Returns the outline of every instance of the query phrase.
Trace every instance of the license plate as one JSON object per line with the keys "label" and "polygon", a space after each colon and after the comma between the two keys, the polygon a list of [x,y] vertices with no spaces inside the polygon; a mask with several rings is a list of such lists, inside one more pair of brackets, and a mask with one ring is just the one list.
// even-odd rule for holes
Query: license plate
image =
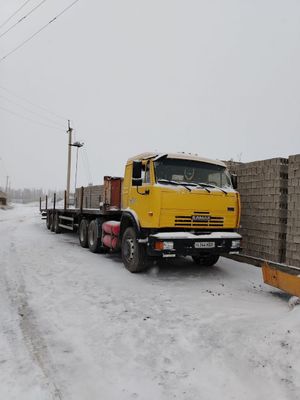
{"label": "license plate", "polygon": [[214,248],[215,246],[215,242],[195,242],[195,248]]}

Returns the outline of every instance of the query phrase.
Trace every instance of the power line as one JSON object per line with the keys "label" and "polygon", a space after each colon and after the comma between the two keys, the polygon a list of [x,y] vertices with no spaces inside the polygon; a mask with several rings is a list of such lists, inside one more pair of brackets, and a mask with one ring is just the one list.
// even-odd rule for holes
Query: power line
{"label": "power line", "polygon": [[[85,175],[88,183],[90,183],[92,182],[92,178],[90,170],[86,146],[83,147],[83,152],[80,152],[80,156],[83,163]],[[74,129],[74,140],[77,141],[76,132]]]}
{"label": "power line", "polygon": [[31,1],[32,0],[28,0],[24,2],[13,14],[0,25],[0,29],[16,15],[25,5]]}
{"label": "power line", "polygon": [[64,9],[47,23],[47,24],[44,25],[37,31],[25,40],[12,50],[0,59],[0,63],[3,61],[12,54],[22,47],[36,36],[47,27],[56,20],[67,11],[76,4],[79,0],[75,0],[68,6]]}
{"label": "power line", "polygon": [[83,151],[81,154],[84,165],[86,176],[88,180],[88,183],[91,183],[93,181],[91,173],[90,166],[89,162],[88,155],[86,147],[85,148],[84,146]]}
{"label": "power line", "polygon": [[87,146],[86,143],[85,143],[82,149],[83,151],[80,152],[80,155],[84,170],[85,176],[86,179],[88,184],[92,182],[93,182],[88,156]]}
{"label": "power line", "polygon": [[47,108],[34,103],[27,99],[17,94],[11,90],[6,88],[2,86],[0,86],[0,90],[1,89],[26,102],[31,105],[40,109],[43,111],[48,113],[60,119],[65,121],[69,119],[66,117],[64,117],[56,113],[51,110],[47,109]]}
{"label": "power line", "polygon": [[53,120],[36,112],[31,110],[23,105],[13,101],[5,96],[4,97],[1,93],[0,96],[0,97],[11,103],[20,107],[26,111],[32,114],[37,115],[37,116],[46,120],[59,128],[62,128],[62,126],[57,123],[58,122]]}
{"label": "power line", "polygon": [[41,122],[27,117],[13,111],[4,107],[0,106],[0,110],[1,109],[13,115],[23,119],[27,120],[36,124],[38,124],[49,128],[61,131],[63,130],[57,127],[48,125]]}
{"label": "power line", "polygon": [[30,15],[35,11],[48,0],[43,0],[32,9],[24,16],[21,18],[0,35],[0,38],[7,34],[10,31],[16,26],[23,21]]}

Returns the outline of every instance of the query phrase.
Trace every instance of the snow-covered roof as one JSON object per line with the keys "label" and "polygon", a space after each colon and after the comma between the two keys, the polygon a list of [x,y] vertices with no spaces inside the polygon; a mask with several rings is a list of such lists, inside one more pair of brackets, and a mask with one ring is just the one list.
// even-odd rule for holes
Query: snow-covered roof
{"label": "snow-covered roof", "polygon": [[6,198],[7,197],[6,193],[5,193],[1,191],[0,192],[0,198]]}
{"label": "snow-covered roof", "polygon": [[[218,165],[225,167],[227,167],[225,163],[219,160],[215,160],[199,156],[195,154],[183,153],[167,153],[167,158],[176,159],[181,159],[190,160],[208,163]],[[157,157],[161,155],[164,155],[164,153],[146,152],[141,154],[140,154],[130,158],[127,162],[131,162],[135,160],[143,160],[152,158]]]}

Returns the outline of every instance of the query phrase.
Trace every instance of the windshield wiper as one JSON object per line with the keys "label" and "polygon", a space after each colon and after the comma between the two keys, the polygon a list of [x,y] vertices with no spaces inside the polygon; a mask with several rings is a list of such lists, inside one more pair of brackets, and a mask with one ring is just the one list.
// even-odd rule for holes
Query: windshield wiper
{"label": "windshield wiper", "polygon": [[181,185],[188,186],[198,187],[198,188],[200,187],[207,191],[209,193],[211,193],[211,191],[204,186],[200,184],[191,182],[192,183],[186,182],[180,182]]}
{"label": "windshield wiper", "polygon": [[195,186],[200,187],[204,189],[209,193],[210,193],[212,192],[208,189],[206,184],[198,183],[199,184],[194,184]]}
{"label": "windshield wiper", "polygon": [[191,191],[191,189],[183,183],[180,183],[175,181],[164,179],[158,179],[157,182],[159,183],[166,184],[170,184],[179,186],[183,186],[185,188],[189,191]]}
{"label": "windshield wiper", "polygon": [[161,183],[167,183],[176,185],[180,185],[184,187],[188,190],[191,191],[191,189],[187,186],[199,187],[203,188],[205,190],[209,193],[211,193],[211,191],[205,186],[207,186],[206,184],[198,183],[179,182],[171,180],[161,179],[160,179],[156,182]]}
{"label": "windshield wiper", "polygon": [[200,182],[202,183],[198,183],[199,185],[208,187],[213,188],[219,189],[220,190],[225,194],[226,194],[227,196],[228,192],[224,190],[224,189],[216,185],[204,183]]}

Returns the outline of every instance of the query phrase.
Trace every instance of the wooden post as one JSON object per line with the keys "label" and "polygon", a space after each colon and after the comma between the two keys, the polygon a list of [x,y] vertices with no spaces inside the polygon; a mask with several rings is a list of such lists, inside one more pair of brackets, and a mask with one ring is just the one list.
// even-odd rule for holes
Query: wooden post
{"label": "wooden post", "polygon": [[67,206],[67,192],[65,189],[64,194],[64,210],[66,210]]}
{"label": "wooden post", "polygon": [[53,200],[53,211],[55,211],[56,203],[56,193],[54,193]]}
{"label": "wooden post", "polygon": [[41,213],[42,208],[41,207],[42,201],[40,196],[39,201],[39,207]]}
{"label": "wooden post", "polygon": [[83,206],[84,191],[84,187],[82,185],[81,189],[80,204],[80,212],[82,212]]}
{"label": "wooden post", "polygon": [[46,194],[45,203],[45,207],[47,211],[48,208],[48,197]]}

